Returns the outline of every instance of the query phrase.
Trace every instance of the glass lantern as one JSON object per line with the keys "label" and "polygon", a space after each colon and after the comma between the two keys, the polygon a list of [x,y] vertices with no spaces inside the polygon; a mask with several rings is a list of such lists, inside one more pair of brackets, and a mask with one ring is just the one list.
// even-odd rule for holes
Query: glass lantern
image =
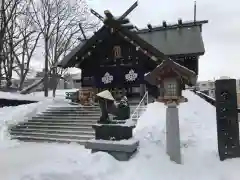
{"label": "glass lantern", "polygon": [[164,79],[164,87],[165,91],[164,95],[164,99],[174,99],[178,98],[179,94],[179,86],[178,82],[176,78],[168,78]]}

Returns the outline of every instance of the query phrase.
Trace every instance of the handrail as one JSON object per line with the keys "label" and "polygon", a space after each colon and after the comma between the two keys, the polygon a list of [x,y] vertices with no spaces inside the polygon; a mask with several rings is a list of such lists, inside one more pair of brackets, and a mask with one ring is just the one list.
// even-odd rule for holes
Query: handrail
{"label": "handrail", "polygon": [[[193,91],[194,93],[209,103],[214,106],[216,106],[216,100],[213,98],[209,96],[202,92],[198,91]],[[240,113],[240,108],[237,108],[238,113]]]}
{"label": "handrail", "polygon": [[138,111],[140,108],[142,103],[145,99],[146,97],[147,103],[148,105],[148,91],[146,91],[143,97],[136,108],[132,114],[130,118],[132,120],[136,114],[138,119],[139,117],[138,118],[139,113],[138,115]]}

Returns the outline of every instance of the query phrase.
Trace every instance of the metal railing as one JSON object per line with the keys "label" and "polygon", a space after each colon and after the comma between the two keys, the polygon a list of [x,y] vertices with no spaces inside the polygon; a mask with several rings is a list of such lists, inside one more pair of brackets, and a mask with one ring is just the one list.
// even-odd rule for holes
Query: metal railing
{"label": "metal railing", "polygon": [[143,97],[136,108],[132,114],[130,118],[131,120],[136,122],[139,118],[141,114],[145,109],[148,103],[148,90],[144,95]]}
{"label": "metal railing", "polygon": [[[198,91],[193,91],[194,93],[203,99],[207,102],[214,106],[216,106],[216,100],[213,98],[209,96],[202,92]],[[240,113],[240,108],[237,109],[238,113]]]}

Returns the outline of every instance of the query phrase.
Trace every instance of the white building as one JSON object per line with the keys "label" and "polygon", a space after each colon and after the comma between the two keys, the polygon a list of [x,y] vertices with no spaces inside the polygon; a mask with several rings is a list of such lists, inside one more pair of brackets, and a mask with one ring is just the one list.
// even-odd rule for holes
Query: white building
{"label": "white building", "polygon": [[211,80],[207,81],[201,81],[197,82],[196,89],[197,87],[197,90],[202,92],[208,95],[209,95],[209,96],[214,98],[215,96],[215,81],[210,81]]}
{"label": "white building", "polygon": [[[215,82],[213,79],[212,81],[210,80],[208,81],[201,81],[197,82],[197,87],[196,85],[197,90],[202,92],[214,98],[215,98]],[[236,90],[239,95],[240,92],[240,79],[236,79]],[[230,79],[230,77],[224,76],[223,76],[218,79]]]}

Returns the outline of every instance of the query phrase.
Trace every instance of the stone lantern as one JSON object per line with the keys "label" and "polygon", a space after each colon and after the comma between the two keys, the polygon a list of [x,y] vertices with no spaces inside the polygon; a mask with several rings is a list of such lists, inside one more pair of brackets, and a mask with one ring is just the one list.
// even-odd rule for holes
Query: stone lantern
{"label": "stone lantern", "polygon": [[170,157],[171,160],[177,162],[175,163],[181,164],[180,138],[179,127],[179,123],[178,110],[177,106],[182,102],[186,102],[188,100],[182,96],[182,92],[185,88],[185,85],[192,86],[196,84],[196,80],[197,78],[196,73],[192,71],[181,65],[169,59],[165,60],[151,72],[145,75],[145,80],[151,84],[156,86],[159,88],[160,94],[156,101],[164,103],[167,106],[166,117],[166,148],[167,153]]}
{"label": "stone lantern", "polygon": [[179,64],[169,59],[170,60],[165,60],[159,65],[151,72],[145,75],[145,80],[149,82],[149,83],[158,87],[160,92],[160,96],[158,97],[157,101],[167,104],[174,102],[178,104],[182,102],[185,102],[186,100],[187,99],[182,96],[182,90],[186,89],[185,88],[185,85],[192,86],[196,84],[196,73]]}

